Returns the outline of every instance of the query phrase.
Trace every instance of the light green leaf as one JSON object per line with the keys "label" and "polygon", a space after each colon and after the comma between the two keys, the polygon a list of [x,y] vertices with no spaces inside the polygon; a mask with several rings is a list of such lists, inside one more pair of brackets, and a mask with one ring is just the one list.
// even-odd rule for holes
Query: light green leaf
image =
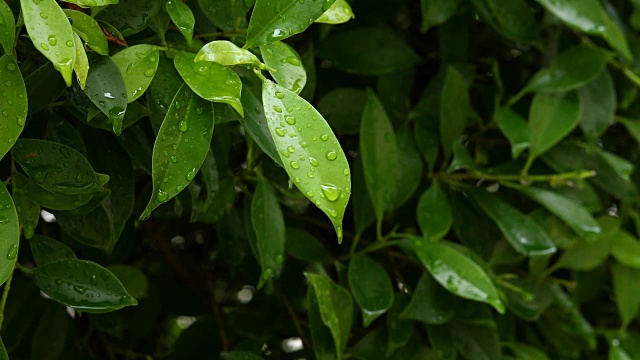
{"label": "light green leaf", "polygon": [[440,137],[445,159],[448,159],[451,154],[454,143],[457,143],[466,126],[470,108],[469,91],[464,76],[451,65],[447,69],[440,105]]}
{"label": "light green leaf", "polygon": [[429,189],[423,193],[419,200],[417,208],[417,220],[424,237],[429,240],[435,241],[441,239],[447,234],[453,223],[452,211],[446,194],[442,189],[438,182],[434,181]]}
{"label": "light green leaf", "polygon": [[524,0],[472,0],[474,7],[487,23],[504,36],[513,40],[531,43],[538,40],[538,24],[535,19],[528,3]]}
{"label": "light green leaf", "polygon": [[25,187],[28,180],[25,176],[18,172],[12,174],[12,196],[15,203],[16,209],[24,237],[30,240],[33,236],[40,217],[40,209],[39,205],[30,199],[26,194]]}
{"label": "light green leaf", "polygon": [[496,111],[494,117],[497,125],[508,140],[511,145],[511,150],[513,159],[517,158],[523,150],[529,148],[531,141],[531,132],[527,123],[526,120],[516,113],[507,108],[501,108]]}
{"label": "light green leaf", "polygon": [[156,15],[161,7],[162,1],[154,0],[120,0],[118,4],[109,6],[100,12],[96,18],[98,20],[109,24],[115,28],[124,37],[128,37],[142,31],[148,27],[151,21]]}
{"label": "light green leaf", "polygon": [[0,238],[2,241],[0,244],[0,268],[0,284],[5,283],[13,271],[16,261],[19,249],[20,233],[18,217],[14,203],[4,183],[0,180]]}
{"label": "light green leaf", "polygon": [[534,159],[551,148],[571,132],[578,124],[580,120],[582,112],[582,105],[575,91],[570,93],[546,94],[538,93],[534,98],[531,107],[529,117],[529,124],[531,131],[531,142],[529,158]]}
{"label": "light green leaf", "polygon": [[107,267],[108,270],[118,278],[125,288],[128,293],[136,299],[140,300],[147,297],[148,285],[148,280],[146,275],[141,270],[134,266],[126,265],[112,265]]}
{"label": "light green leaf", "polygon": [[70,307],[90,313],[102,313],[114,311],[124,307],[137,305],[137,301],[127,293],[120,281],[108,270],[93,262],[82,260],[73,259],[52,262],[36,268],[33,273],[33,281],[42,291],[54,300]]}
{"label": "light green leaf", "polygon": [[611,239],[611,253],[616,260],[625,266],[638,269],[640,268],[640,241],[624,230],[617,230],[610,235]]}
{"label": "light green leaf", "polygon": [[72,28],[65,14],[55,0],[41,0],[39,1],[20,1],[21,5],[22,13],[27,31],[34,45],[46,58],[50,60],[58,71],[62,74],[67,86],[71,86],[72,82],[72,76],[76,55],[74,36]]}
{"label": "light green leaf", "polygon": [[322,275],[304,273],[314,290],[323,323],[329,328],[333,337],[338,360],[343,359],[343,353],[348,341],[351,328],[354,308],[352,298],[348,291],[342,287],[334,283],[328,278]]}
{"label": "light green leaf", "polygon": [[15,28],[15,19],[13,13],[7,3],[3,1],[4,2],[0,2],[0,45],[4,50],[5,54],[9,54],[13,53],[13,45],[15,41],[15,37],[16,33]]}
{"label": "light green leaf", "polygon": [[251,219],[257,240],[257,245],[262,271],[258,287],[261,288],[266,282],[274,277],[279,271],[283,263],[286,238],[284,218],[279,204],[273,188],[266,179],[261,179],[257,186],[256,191],[251,204]]}
{"label": "light green leaf", "polygon": [[270,73],[275,81],[280,85],[297,94],[301,92],[305,85],[307,80],[307,76],[305,68],[303,67],[301,58],[295,50],[283,42],[278,41],[269,44],[260,46],[263,59],[266,65],[273,69]]}
{"label": "light green leaf", "polygon": [[218,40],[205,44],[199,51],[195,58],[195,62],[214,62],[225,66],[246,65],[260,69],[270,69],[260,61],[257,56],[245,49],[240,48],[231,42],[223,40]]}
{"label": "light green leaf", "polygon": [[351,180],[349,166],[345,155],[333,132],[320,113],[307,102],[296,94],[271,81],[267,80],[263,82],[263,90],[262,95],[265,113],[270,131],[285,169],[289,176],[304,195],[324,212],[328,215],[333,224],[340,243],[342,240],[342,222],[344,214],[351,192]]}
{"label": "light green leaf", "polygon": [[195,20],[194,15],[188,5],[181,0],[167,0],[166,5],[166,9],[171,19],[178,29],[184,36],[189,46],[191,45],[193,38],[193,33],[195,24]]}
{"label": "light green leaf", "polygon": [[124,78],[115,62],[110,57],[96,56],[90,56],[90,66],[85,89],[84,90],[93,104],[112,121],[113,131],[116,135],[120,135],[123,129],[123,121],[127,106],[128,101],[127,88]]}
{"label": "light green leaf", "polygon": [[157,70],[159,62],[159,51],[157,47],[153,45],[143,44],[129,47],[111,57],[123,76],[126,88],[127,100],[130,103],[138,99],[147,89],[151,83]]}
{"label": "light green leaf", "polygon": [[76,259],[77,257],[73,250],[63,243],[48,237],[41,235],[35,235],[29,242],[30,247],[35,261],[38,266],[43,266],[49,263],[62,260]]}
{"label": "light green leaf", "polygon": [[206,100],[216,102],[224,103],[233,107],[240,115],[244,117],[244,111],[240,100],[242,87],[242,84],[239,77],[233,70],[214,62],[194,61],[195,55],[185,52],[178,52],[174,59],[174,63],[178,71],[187,84],[197,95]]}
{"label": "light green leaf", "polygon": [[232,31],[238,29],[238,27],[246,27],[247,22],[246,17],[247,12],[253,7],[255,0],[250,0],[230,2],[226,0],[198,0],[199,6],[205,16],[215,25],[225,31]]}
{"label": "light green leaf", "polygon": [[78,11],[67,9],[63,10],[67,17],[71,20],[73,29],[76,34],[79,35],[82,40],[100,55],[109,55],[108,43],[105,35],[97,21],[90,16]]}
{"label": "light green leaf", "polygon": [[477,190],[473,188],[468,188],[468,192],[475,201],[496,224],[512,247],[520,254],[527,256],[540,256],[554,253],[556,248],[546,232],[543,228],[530,218],[494,194],[490,194],[483,190]]}
{"label": "light green leaf", "polygon": [[25,125],[28,110],[27,95],[26,87],[16,60],[9,54],[5,54],[0,59],[0,78],[5,86],[9,83],[9,90],[0,92],[0,102],[2,106],[0,121],[0,127],[3,129],[0,132],[0,160],[9,151],[22,132]]}
{"label": "light green leaf", "polygon": [[247,34],[247,39],[245,48],[250,48],[281,40],[302,32],[326,11],[332,6],[335,0],[307,1],[301,2],[298,0],[257,0],[251,16]]}
{"label": "light green leaf", "polygon": [[86,8],[105,6],[119,3],[119,0],[64,0],[65,2],[75,4],[81,7]]}
{"label": "light green leaf", "polygon": [[89,68],[89,64],[86,52],[82,41],[78,35],[74,33],[74,38],[76,50],[76,59],[74,65],[74,71],[81,89],[85,89]]}
{"label": "light green leaf", "polygon": [[398,162],[398,153],[396,140],[392,125],[380,101],[372,90],[368,90],[366,103],[363,111],[360,130],[360,153],[361,153],[366,185],[372,201],[377,220],[381,221],[389,208],[395,192],[396,178],[395,169]]}
{"label": "light green leaf", "polygon": [[583,109],[580,121],[580,126],[587,139],[592,143],[596,141],[614,121],[617,101],[615,87],[608,71],[605,68],[596,79],[579,89],[578,92]]}
{"label": "light green leaf", "polygon": [[436,280],[449,291],[458,296],[471,300],[484,302],[492,306],[500,313],[504,313],[505,309],[504,305],[499,298],[497,289],[489,276],[482,267],[459,251],[443,242],[435,242],[412,236],[411,240],[414,250],[422,263]]}
{"label": "light green leaf", "polygon": [[376,319],[388,311],[392,306],[394,299],[394,293],[390,278],[385,268],[375,261],[363,254],[353,256],[349,264],[348,273],[349,282],[353,295],[363,314],[363,326],[367,327]]}
{"label": "light green leaf", "polygon": [[70,318],[65,310],[65,308],[51,302],[44,313],[40,318],[31,341],[31,359],[54,360],[62,358],[62,356],[71,324]]}
{"label": "light green leaf", "polygon": [[640,269],[636,268],[631,268],[620,264],[614,263],[612,265],[613,285],[616,302],[622,321],[622,328],[624,329],[635,319],[636,319],[640,310],[640,289],[637,285],[637,280],[640,275]]}
{"label": "light green leaf", "polygon": [[160,129],[154,145],[153,156],[153,194],[140,219],[146,219],[156,207],[174,197],[184,189],[193,179],[205,160],[211,142],[214,125],[214,116],[212,104],[196,95],[188,86],[183,85],[174,98]]}
{"label": "light green leaf", "polygon": [[442,24],[452,16],[458,8],[459,0],[421,0],[421,7],[422,17],[421,32],[425,32],[435,26]]}
{"label": "light green leaf", "polygon": [[444,290],[432,277],[429,273],[425,273],[421,277],[411,298],[410,302],[405,308],[400,316],[402,319],[419,321],[431,324],[443,324],[449,321],[453,316],[455,312],[453,305],[454,300],[450,293]]}
{"label": "light green leaf", "polygon": [[349,4],[346,0],[336,0],[330,8],[322,14],[319,18],[315,20],[316,23],[341,24],[349,21],[350,19],[355,18],[355,16]]}

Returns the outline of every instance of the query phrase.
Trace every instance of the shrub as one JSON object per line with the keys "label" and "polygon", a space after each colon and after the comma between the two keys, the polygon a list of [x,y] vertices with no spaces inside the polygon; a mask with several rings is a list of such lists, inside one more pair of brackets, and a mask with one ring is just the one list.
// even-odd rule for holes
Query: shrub
{"label": "shrub", "polygon": [[603,359],[640,359],[640,262],[638,177],[634,171],[640,137],[639,2],[619,0],[392,0],[0,0],[0,232],[1,334],[0,359],[301,359]]}

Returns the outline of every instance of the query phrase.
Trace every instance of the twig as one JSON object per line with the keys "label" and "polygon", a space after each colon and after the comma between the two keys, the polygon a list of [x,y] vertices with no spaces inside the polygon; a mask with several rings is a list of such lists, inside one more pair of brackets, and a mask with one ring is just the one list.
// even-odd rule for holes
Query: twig
{"label": "twig", "polygon": [[1,328],[4,318],[4,311],[9,292],[14,272],[14,270],[12,270],[6,282],[5,283],[3,292],[2,297],[0,301],[0,326]]}
{"label": "twig", "polygon": [[312,345],[307,338],[300,325],[300,321],[290,303],[286,297],[282,292],[279,292],[279,295],[287,311],[293,322],[297,332],[305,347],[309,347]]}

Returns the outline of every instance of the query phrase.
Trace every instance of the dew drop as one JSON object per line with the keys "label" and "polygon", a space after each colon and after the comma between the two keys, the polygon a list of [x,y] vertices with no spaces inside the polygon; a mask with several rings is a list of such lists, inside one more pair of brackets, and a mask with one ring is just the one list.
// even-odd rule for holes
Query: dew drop
{"label": "dew drop", "polygon": [[72,47],[74,46],[74,42],[70,40],[68,40],[67,42],[66,40],[66,44],[68,47]]}
{"label": "dew drop", "polygon": [[285,120],[288,124],[293,125],[296,123],[296,119],[292,116],[290,115],[286,115],[285,118]]}
{"label": "dew drop", "polygon": [[6,69],[9,71],[15,71],[16,67],[17,66],[13,63],[10,63],[6,65]]}
{"label": "dew drop", "polygon": [[57,40],[55,36],[56,35],[51,35],[48,37],[48,41],[49,45],[54,46],[58,45],[57,44]]}
{"label": "dew drop", "polygon": [[321,188],[323,193],[329,201],[333,202],[337,200],[339,197],[341,192],[337,187],[336,185],[335,185],[327,183],[321,185]]}
{"label": "dew drop", "polygon": [[188,130],[188,125],[186,121],[184,120],[183,120],[179,122],[179,130],[184,133],[185,132]]}
{"label": "dew drop", "polygon": [[343,175],[348,175],[346,176],[350,175],[350,171],[347,167],[347,169],[344,169],[343,173],[345,174]]}
{"label": "dew drop", "polygon": [[97,285],[97,277],[95,275],[91,275],[90,278],[90,280],[91,284],[96,285]]}
{"label": "dew drop", "polygon": [[295,152],[295,148],[292,146],[288,146],[287,149],[289,153],[291,153]]}
{"label": "dew drop", "polygon": [[158,190],[156,197],[159,202],[164,202],[168,200],[168,193],[162,190]]}
{"label": "dew drop", "polygon": [[320,137],[322,141],[326,141],[328,140],[328,136],[329,135],[325,134]]}
{"label": "dew drop", "polygon": [[313,178],[314,176],[315,175],[311,172],[307,173],[307,175],[309,178]]}
{"label": "dew drop", "polygon": [[312,166],[316,167],[319,166],[319,162],[315,158],[311,157],[309,158],[309,162],[310,162]]}
{"label": "dew drop", "polygon": [[177,163],[178,161],[177,157],[174,155],[172,157],[171,155],[171,160],[173,163]]}
{"label": "dew drop", "polygon": [[196,168],[192,168],[187,174],[186,177],[188,181],[192,181],[194,179],[197,172],[197,170]]}
{"label": "dew drop", "polygon": [[276,92],[275,94],[278,99],[282,99],[284,98],[284,94],[280,92]]}
{"label": "dew drop", "polygon": [[0,216],[0,225],[3,225],[9,223],[9,219],[8,218],[4,216]]}
{"label": "dew drop", "polygon": [[298,162],[292,161],[290,164],[293,169],[299,169],[300,166]]}
{"label": "dew drop", "polygon": [[275,130],[277,135],[282,137],[285,136],[285,130],[281,128],[276,128],[276,130]]}
{"label": "dew drop", "polygon": [[332,150],[331,150],[327,152],[326,155],[327,160],[332,161],[336,160],[337,156],[337,155],[336,151]]}
{"label": "dew drop", "polygon": [[281,108],[278,106],[273,106],[273,108],[276,112],[281,113],[282,113],[282,108]]}

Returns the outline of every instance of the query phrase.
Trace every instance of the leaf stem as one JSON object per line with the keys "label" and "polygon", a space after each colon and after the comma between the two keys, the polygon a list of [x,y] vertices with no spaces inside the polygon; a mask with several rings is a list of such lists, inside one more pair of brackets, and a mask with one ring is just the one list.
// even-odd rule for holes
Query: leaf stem
{"label": "leaf stem", "polygon": [[357,232],[352,242],[352,244],[350,250],[349,255],[353,255],[356,249],[361,236],[361,233]]}
{"label": "leaf stem", "polygon": [[611,65],[613,66],[622,72],[629,80],[635,84],[635,85],[640,87],[640,76],[639,76],[626,66],[618,61],[614,59],[610,60]]}
{"label": "leaf stem", "polygon": [[378,241],[383,241],[384,239],[384,237],[382,235],[382,218],[376,220],[376,233]]}
{"label": "leaf stem", "polygon": [[2,297],[0,300],[0,326],[1,328],[4,318],[4,311],[6,303],[10,289],[14,272],[15,268],[11,272],[6,282],[5,281]]}
{"label": "leaf stem", "polygon": [[34,273],[34,270],[28,268],[24,266],[17,262],[16,263],[15,268],[19,269],[19,270],[28,275],[30,275]]}

